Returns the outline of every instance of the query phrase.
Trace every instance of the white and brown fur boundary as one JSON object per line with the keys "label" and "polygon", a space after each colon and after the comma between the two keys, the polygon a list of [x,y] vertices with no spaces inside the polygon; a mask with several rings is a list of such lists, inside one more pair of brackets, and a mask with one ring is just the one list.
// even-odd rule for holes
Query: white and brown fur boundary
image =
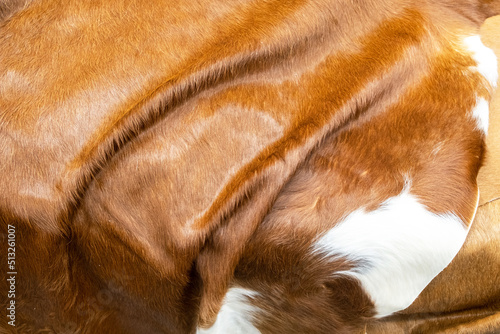
{"label": "white and brown fur boundary", "polygon": [[2,226],[15,223],[19,230],[19,270],[27,279],[19,284],[19,323],[26,328],[84,333],[223,332],[228,328],[244,333],[349,332],[363,326],[366,319],[387,315],[406,307],[459,250],[475,212],[478,197],[476,179],[483,157],[488,104],[496,78],[495,58],[475,35],[483,19],[498,12],[497,1],[310,1],[204,1],[176,2],[36,0],[23,3],[13,1],[0,24],[0,176],[0,218]]}

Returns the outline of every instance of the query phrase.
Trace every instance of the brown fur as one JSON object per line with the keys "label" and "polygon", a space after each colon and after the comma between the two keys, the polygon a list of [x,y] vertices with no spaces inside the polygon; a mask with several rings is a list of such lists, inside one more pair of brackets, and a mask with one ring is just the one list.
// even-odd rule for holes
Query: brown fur
{"label": "brown fur", "polygon": [[[214,321],[228,287],[235,285],[256,289],[269,297],[252,301],[266,311],[256,324],[264,333],[350,331],[361,327],[373,314],[373,305],[358,283],[344,278],[331,278],[330,273],[355,264],[340,261],[333,264],[309,255],[309,245],[321,234],[358,206],[374,207],[403,188],[402,171],[415,179],[415,190],[433,212],[453,211],[469,223],[475,201],[475,178],[482,160],[484,139],[466,113],[472,108],[476,93],[488,99],[492,88],[477,75],[466,71],[473,61],[457,45],[462,33],[473,32],[496,7],[465,0],[454,6],[432,1],[365,1],[357,6],[340,1],[197,1],[193,2],[34,0],[23,11],[12,11],[0,27],[0,173],[0,218],[2,233],[9,223],[17,228],[18,331],[45,330],[66,333],[189,333]],[[449,144],[431,162],[428,157],[434,145],[445,138]],[[1,317],[0,328],[11,330]]]}
{"label": "brown fur", "polygon": [[[399,315],[371,324],[367,327],[367,333],[469,333],[473,334],[486,333],[496,333],[500,331],[500,257],[500,239],[499,235],[500,217],[500,182],[499,175],[500,143],[498,139],[500,126],[500,94],[498,90],[492,101],[490,116],[490,125],[487,140],[488,153],[485,163],[478,177],[478,183],[481,193],[480,206],[466,243],[455,259],[423,292],[413,305]],[[498,38],[500,27],[500,16],[487,21],[481,30],[482,40],[498,54],[500,54],[500,46]]]}

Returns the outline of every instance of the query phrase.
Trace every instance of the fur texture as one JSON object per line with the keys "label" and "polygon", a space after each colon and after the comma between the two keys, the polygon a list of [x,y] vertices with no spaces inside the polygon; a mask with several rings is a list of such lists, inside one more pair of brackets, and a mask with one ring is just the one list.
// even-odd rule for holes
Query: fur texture
{"label": "fur texture", "polygon": [[[480,24],[498,9],[497,1],[390,1],[328,1],[324,0],[262,1],[114,1],[44,0],[8,3],[12,8],[0,23],[0,227],[17,226],[17,330],[80,333],[192,333],[212,328],[233,291],[253,291],[242,311],[258,309],[258,317],[242,316],[262,333],[348,333],[361,328],[376,315],[376,300],[357,278],[334,274],[361,267],[363,259],[332,258],[310,252],[315,242],[360,207],[372,212],[400,192],[408,178],[412,180],[412,193],[431,215],[453,214],[468,228],[474,215],[477,196],[476,178],[484,156],[484,132],[477,129],[474,109],[479,98],[489,102],[492,88],[463,38],[475,36]],[[0,328],[11,330],[4,317],[0,317]]]}
{"label": "fur texture", "polygon": [[[498,136],[500,127],[500,93],[497,89],[491,104],[491,120],[487,139],[488,153],[485,163],[478,176],[478,185],[481,192],[480,204],[476,217],[464,246],[453,261],[422,293],[412,306],[399,314],[385,319],[372,322],[367,325],[366,332],[371,334],[400,333],[465,333],[470,334],[495,333],[500,332],[500,253],[500,178],[500,141]],[[500,31],[500,16],[488,20],[481,30],[481,35],[486,45],[490,47],[498,54],[500,50],[498,35]]]}

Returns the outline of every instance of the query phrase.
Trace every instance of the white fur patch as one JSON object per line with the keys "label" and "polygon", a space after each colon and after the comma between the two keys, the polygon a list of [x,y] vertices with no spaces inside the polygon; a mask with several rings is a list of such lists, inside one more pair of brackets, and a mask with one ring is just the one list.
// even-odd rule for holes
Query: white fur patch
{"label": "white fur patch", "polygon": [[227,292],[222,306],[217,316],[216,321],[213,326],[207,329],[197,328],[197,334],[225,334],[229,333],[240,334],[260,334],[259,330],[253,326],[252,321],[253,318],[258,309],[250,304],[248,298],[258,295],[253,291],[241,288],[231,288]]}
{"label": "white fur patch", "polygon": [[487,135],[488,131],[489,121],[489,103],[483,98],[477,98],[477,102],[472,112],[477,124],[477,127]]}
{"label": "white fur patch", "polygon": [[476,61],[477,65],[476,70],[482,75],[486,78],[493,87],[496,87],[498,78],[497,59],[494,52],[489,48],[484,45],[478,35],[475,35],[464,38],[464,43],[472,54],[473,59]]}
{"label": "white fur patch", "polygon": [[374,303],[377,317],[383,317],[404,309],[412,303],[433,278],[447,266],[455,256],[465,241],[467,230],[461,220],[453,214],[436,215],[430,212],[405,188],[401,194],[388,200],[378,209],[368,213],[362,208],[351,213],[340,223],[320,238],[313,246],[313,251],[323,253],[333,258],[343,257],[358,263],[357,267],[349,271],[337,272],[332,274],[349,275],[358,279]]}
{"label": "white fur patch", "polygon": [[[477,65],[471,69],[478,72],[495,88],[497,84],[498,76],[497,59],[493,51],[485,46],[478,35],[475,35],[464,38],[464,43],[472,55],[472,58],[476,61]],[[478,98],[477,103],[472,112],[477,124],[477,127],[486,134],[488,133],[489,113],[489,103],[483,98]]]}

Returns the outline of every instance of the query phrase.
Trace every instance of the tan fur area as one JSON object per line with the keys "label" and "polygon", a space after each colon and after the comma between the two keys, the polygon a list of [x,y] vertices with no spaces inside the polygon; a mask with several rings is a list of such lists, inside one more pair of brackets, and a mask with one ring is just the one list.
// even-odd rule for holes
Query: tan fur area
{"label": "tan fur area", "polygon": [[[492,99],[490,111],[490,129],[486,141],[488,154],[487,154],[485,166],[481,170],[478,176],[478,182],[481,193],[480,205],[500,198],[500,131],[497,129],[500,128],[500,94],[497,92]],[[498,37],[500,30],[500,17],[495,17],[486,21],[482,28],[481,33],[482,39],[487,46],[494,50],[498,57],[500,53],[500,40]]]}
{"label": "tan fur area", "polygon": [[[456,215],[468,227],[474,214],[477,194],[476,178],[484,159],[485,137],[470,114],[478,96],[490,101],[492,86],[470,66],[476,65],[461,39],[476,34],[482,21],[498,11],[497,3],[485,0],[437,1],[353,1],[302,0],[238,1],[37,0],[4,2],[0,7],[0,233],[5,241],[7,226],[16,226],[17,304],[17,332],[92,333],[194,333],[197,327],[209,328],[215,321],[230,287],[243,287],[259,294],[247,302],[261,311],[253,323],[263,333],[350,333],[362,329],[375,314],[374,304],[358,280],[333,274],[363,265],[342,257],[331,261],[321,254],[311,254],[311,244],[356,209],[374,210],[411,182],[413,192],[431,213]],[[425,303],[440,311],[457,303],[445,304],[437,293],[429,293],[434,299]],[[1,316],[0,330],[12,332],[5,316]],[[481,208],[477,217],[485,221],[491,212]],[[7,290],[7,280],[1,279],[0,291]],[[5,252],[1,252],[0,264],[7,263]],[[490,168],[484,177],[498,174]]]}

